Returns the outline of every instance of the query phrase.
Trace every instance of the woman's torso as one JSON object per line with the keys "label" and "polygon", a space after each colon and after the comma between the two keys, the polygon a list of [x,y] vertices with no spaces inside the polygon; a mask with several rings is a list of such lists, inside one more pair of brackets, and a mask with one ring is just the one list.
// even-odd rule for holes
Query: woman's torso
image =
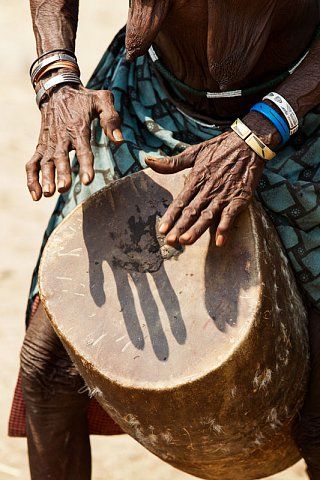
{"label": "woman's torso", "polygon": [[[259,0],[199,0],[191,2],[187,0],[175,0],[155,41],[164,63],[178,78],[194,88],[212,91],[229,90],[254,86],[275,76],[293,64],[303,53],[311,41],[319,21],[319,0]],[[255,100],[254,98],[238,99],[208,100],[188,95],[188,103],[199,113],[213,117],[227,117],[244,112]]]}

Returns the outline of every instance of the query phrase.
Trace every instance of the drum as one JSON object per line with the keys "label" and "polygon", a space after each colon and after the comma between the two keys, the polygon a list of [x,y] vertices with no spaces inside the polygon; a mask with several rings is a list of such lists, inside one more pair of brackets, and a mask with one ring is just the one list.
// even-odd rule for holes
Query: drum
{"label": "drum", "polygon": [[95,397],[122,429],[163,460],[184,471],[204,479],[247,480],[268,476],[288,467],[300,458],[291,434],[293,421],[303,401],[308,371],[308,348],[305,310],[288,263],[274,229],[256,200],[236,221],[231,239],[225,248],[216,248],[209,230],[193,246],[177,249],[166,246],[157,228],[159,220],[172,200],[183,187],[186,172],[161,176],[148,169],[113,183],[76,208],[51,235],[43,255],[40,270],[40,286],[41,298],[51,322]]}

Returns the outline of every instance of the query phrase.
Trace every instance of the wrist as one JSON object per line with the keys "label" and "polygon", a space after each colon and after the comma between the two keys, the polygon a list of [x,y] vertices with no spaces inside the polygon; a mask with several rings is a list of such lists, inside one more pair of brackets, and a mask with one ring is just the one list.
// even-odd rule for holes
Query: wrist
{"label": "wrist", "polygon": [[243,119],[244,123],[253,131],[262,142],[272,150],[273,150],[280,146],[282,141],[280,134],[273,124],[267,119],[259,113],[252,111],[247,114]]}

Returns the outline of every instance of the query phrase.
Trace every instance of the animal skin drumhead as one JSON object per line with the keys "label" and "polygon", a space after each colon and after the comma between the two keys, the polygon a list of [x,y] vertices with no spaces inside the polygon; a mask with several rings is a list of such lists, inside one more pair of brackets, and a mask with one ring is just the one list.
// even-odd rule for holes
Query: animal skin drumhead
{"label": "animal skin drumhead", "polygon": [[41,299],[52,323],[82,375],[100,403],[125,431],[162,459],[187,472],[207,479],[248,480],[268,476],[290,466],[300,457],[291,436],[293,420],[302,402],[306,383],[308,360],[305,311],[291,272],[276,233],[257,201],[236,220],[229,245],[219,250],[208,230],[193,246],[177,249],[166,246],[158,230],[158,223],[173,198],[182,190],[186,173],[163,176],[148,169],[112,183],[74,210],[51,235],[42,258],[40,273]]}

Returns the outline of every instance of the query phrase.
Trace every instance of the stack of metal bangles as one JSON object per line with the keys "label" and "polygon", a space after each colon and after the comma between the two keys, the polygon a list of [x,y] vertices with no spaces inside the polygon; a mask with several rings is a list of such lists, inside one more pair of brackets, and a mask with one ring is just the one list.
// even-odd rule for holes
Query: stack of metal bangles
{"label": "stack of metal bangles", "polygon": [[[80,78],[80,72],[75,54],[71,50],[65,49],[54,49],[46,52],[39,56],[31,65],[30,70],[31,83],[36,92],[36,100],[39,108],[41,107],[41,103],[50,96],[50,94],[56,85],[65,84],[75,84],[82,85]],[[52,76],[51,73],[63,68],[63,71]],[[48,78],[48,73],[51,77]]]}
{"label": "stack of metal bangles", "polygon": [[[281,147],[287,143],[292,135],[296,133],[299,127],[299,122],[296,114],[291,106],[279,93],[272,92],[264,97],[262,102],[255,104],[251,109],[251,111],[255,111],[260,113],[271,122],[280,134],[282,141],[280,147]],[[258,136],[254,133],[238,118],[231,126],[232,130],[242,139],[243,139],[258,156],[265,160],[271,160],[276,156],[276,152],[272,151],[268,146],[264,144]],[[276,106],[276,108],[271,107],[269,104],[263,101],[267,100]]]}

